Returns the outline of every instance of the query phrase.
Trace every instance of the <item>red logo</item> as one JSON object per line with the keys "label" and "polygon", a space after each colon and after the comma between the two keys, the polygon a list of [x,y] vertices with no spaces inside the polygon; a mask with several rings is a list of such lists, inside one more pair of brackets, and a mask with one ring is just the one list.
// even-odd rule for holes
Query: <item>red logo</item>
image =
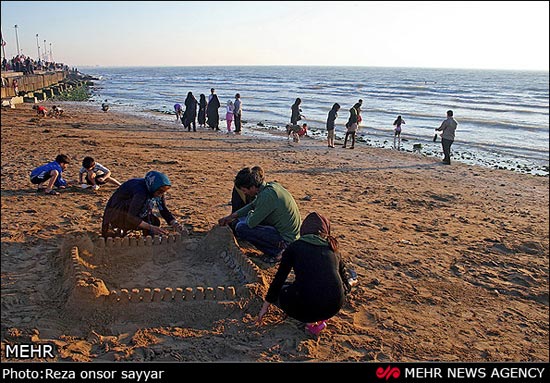
{"label": "red logo", "polygon": [[387,381],[391,378],[396,378],[396,379],[400,377],[400,370],[398,367],[394,367],[388,366],[385,370],[381,367],[379,367],[376,371],[376,376],[380,379],[384,379]]}

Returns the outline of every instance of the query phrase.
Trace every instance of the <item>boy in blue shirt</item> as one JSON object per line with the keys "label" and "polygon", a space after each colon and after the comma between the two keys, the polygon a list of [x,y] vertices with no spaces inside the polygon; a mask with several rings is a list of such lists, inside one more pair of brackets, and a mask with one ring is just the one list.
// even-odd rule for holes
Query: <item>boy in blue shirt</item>
{"label": "boy in blue shirt", "polygon": [[[67,168],[70,161],[69,157],[63,154],[59,154],[54,161],[38,167],[31,171],[30,178],[32,184],[38,185],[38,192],[44,191],[48,195],[58,195],[59,193],[52,189],[55,187],[64,188],[68,185],[67,181],[62,178],[62,172]],[[47,182],[48,181],[47,187],[42,186]]]}

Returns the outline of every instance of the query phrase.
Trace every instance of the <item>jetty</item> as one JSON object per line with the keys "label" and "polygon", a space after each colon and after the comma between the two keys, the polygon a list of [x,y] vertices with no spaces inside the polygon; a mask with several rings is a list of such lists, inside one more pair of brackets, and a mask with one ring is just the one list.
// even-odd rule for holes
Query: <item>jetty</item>
{"label": "jetty", "polygon": [[84,85],[94,85],[90,78],[82,75],[76,71],[64,69],[50,71],[36,71],[32,74],[26,74],[19,72],[2,71],[1,76],[2,83],[1,92],[1,96],[2,106],[14,108],[16,104],[27,103],[37,103],[61,94]]}

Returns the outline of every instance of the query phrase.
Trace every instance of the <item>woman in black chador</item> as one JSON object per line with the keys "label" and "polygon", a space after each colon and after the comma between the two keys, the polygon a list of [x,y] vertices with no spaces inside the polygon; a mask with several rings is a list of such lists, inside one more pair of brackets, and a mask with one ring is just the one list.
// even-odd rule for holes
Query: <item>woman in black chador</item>
{"label": "woman in black chador", "polygon": [[217,94],[213,94],[211,99],[208,103],[207,108],[207,119],[208,117],[207,123],[210,128],[218,131],[219,130],[219,116],[218,109],[220,106],[220,102],[218,98]]}
{"label": "woman in black chador", "polygon": [[199,99],[198,122],[200,128],[205,127],[206,121],[206,113],[207,103],[206,98],[204,94],[201,94]]}
{"label": "woman in black chador", "polygon": [[182,117],[182,122],[184,126],[189,132],[191,129],[191,123],[193,126],[193,131],[196,132],[196,125],[197,105],[197,101],[192,92],[188,92],[187,99],[186,97],[185,103],[186,109]]}

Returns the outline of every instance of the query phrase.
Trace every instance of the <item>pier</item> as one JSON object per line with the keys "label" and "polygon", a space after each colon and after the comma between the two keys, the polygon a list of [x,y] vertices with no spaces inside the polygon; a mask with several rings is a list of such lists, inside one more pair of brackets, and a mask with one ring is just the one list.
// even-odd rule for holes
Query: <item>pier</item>
{"label": "pier", "polygon": [[68,70],[37,72],[25,75],[21,72],[2,72],[2,85],[1,92],[2,106],[9,106],[13,108],[17,104],[25,102],[32,103],[36,103],[58,95],[64,92],[83,85],[89,85],[78,74]]}

